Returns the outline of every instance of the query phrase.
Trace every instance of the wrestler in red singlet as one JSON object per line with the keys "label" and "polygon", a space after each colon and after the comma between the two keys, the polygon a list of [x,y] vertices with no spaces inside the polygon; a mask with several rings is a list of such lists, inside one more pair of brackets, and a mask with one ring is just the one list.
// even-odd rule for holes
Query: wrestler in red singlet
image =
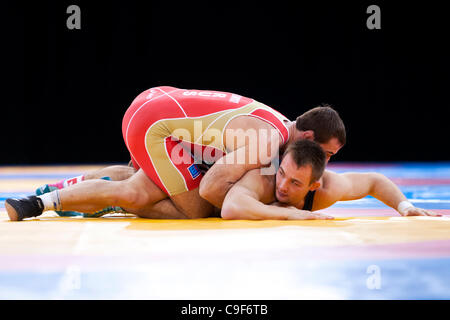
{"label": "wrestler in red singlet", "polygon": [[206,162],[213,162],[228,152],[223,144],[223,134],[228,123],[237,116],[245,116],[256,117],[272,125],[279,133],[283,143],[287,142],[289,133],[286,124],[289,120],[277,111],[253,99],[226,92],[199,90],[187,90],[164,86],[149,89],[138,95],[127,110],[123,119],[122,129],[125,142],[130,153],[135,169],[142,168],[148,177],[170,196],[197,188],[203,175],[196,164],[198,160],[191,152],[181,152],[186,149],[191,150],[200,148],[202,155],[206,155]]}

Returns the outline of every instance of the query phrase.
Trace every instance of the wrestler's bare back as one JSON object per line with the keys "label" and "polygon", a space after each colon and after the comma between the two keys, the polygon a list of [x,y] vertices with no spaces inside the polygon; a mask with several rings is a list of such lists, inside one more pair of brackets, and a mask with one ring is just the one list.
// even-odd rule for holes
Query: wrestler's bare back
{"label": "wrestler's bare back", "polygon": [[223,144],[228,152],[233,151],[247,143],[252,143],[248,140],[242,139],[242,135],[246,133],[250,136],[249,134],[253,131],[258,136],[258,142],[260,138],[267,139],[271,139],[273,142],[276,138],[280,146],[282,141],[282,137],[280,133],[271,125],[265,121],[251,116],[241,115],[236,117],[229,122],[224,129],[223,136]]}

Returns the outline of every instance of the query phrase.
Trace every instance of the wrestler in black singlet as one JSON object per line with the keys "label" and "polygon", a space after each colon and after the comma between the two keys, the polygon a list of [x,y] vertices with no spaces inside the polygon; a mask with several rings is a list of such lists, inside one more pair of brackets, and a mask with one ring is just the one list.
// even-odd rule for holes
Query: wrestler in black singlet
{"label": "wrestler in black singlet", "polygon": [[315,193],[317,191],[313,190],[315,191],[309,191],[306,196],[304,200],[304,203],[303,210],[307,210],[310,211],[312,210]]}

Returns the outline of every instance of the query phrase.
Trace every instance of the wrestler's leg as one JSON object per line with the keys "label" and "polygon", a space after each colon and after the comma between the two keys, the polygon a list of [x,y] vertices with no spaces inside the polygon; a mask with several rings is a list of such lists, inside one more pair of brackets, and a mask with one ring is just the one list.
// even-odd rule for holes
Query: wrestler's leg
{"label": "wrestler's leg", "polygon": [[214,206],[199,196],[199,188],[197,188],[192,190],[172,196],[170,198],[176,208],[182,212],[186,217],[191,219],[204,218],[213,215],[214,211]]}
{"label": "wrestler's leg", "polygon": [[137,209],[156,203],[168,196],[152,181],[151,181],[141,169],[139,171],[126,180],[120,181],[109,181],[100,179],[88,180],[81,182],[58,191],[62,210],[75,211],[90,213],[98,211],[109,206],[119,206],[128,210]]}
{"label": "wrestler's leg", "polygon": [[[143,170],[139,170],[138,172],[128,179],[123,181],[110,181],[98,179],[84,181],[60,190],[53,191],[46,195],[48,202],[41,198],[41,204],[38,204],[39,198],[33,196],[25,199],[7,199],[5,206],[11,220],[21,220],[26,218],[40,215],[43,211],[52,210],[70,210],[89,213],[98,211],[109,205],[119,206],[130,212],[146,218],[163,218],[167,219],[184,218],[198,218],[208,216],[208,213],[201,210],[210,208],[200,203],[196,205],[192,202],[199,197],[197,189],[190,192],[186,192],[187,196],[175,196],[179,205],[189,202],[189,205],[183,209],[190,213],[188,217],[183,211],[176,207],[163,191],[147,177]],[[55,203],[58,203],[55,209]]]}
{"label": "wrestler's leg", "polygon": [[142,218],[155,219],[188,219],[180,210],[178,210],[175,206],[171,200],[168,198],[160,201],[155,204],[150,204],[141,208],[130,209],[130,208],[124,209],[128,212],[136,215]]}
{"label": "wrestler's leg", "polygon": [[124,165],[114,165],[110,166],[100,169],[91,171],[84,174],[84,180],[99,179],[103,177],[109,177],[113,181],[120,181],[125,180],[131,177],[137,171],[132,167]]}
{"label": "wrestler's leg", "polygon": [[115,165],[99,169],[88,172],[83,175],[77,177],[73,177],[68,179],[64,179],[58,182],[43,185],[36,189],[36,195],[40,195],[56,190],[65,188],[69,186],[77,184],[86,180],[101,179],[101,178],[115,181],[119,181],[127,179],[133,175],[137,170],[133,167],[122,165]]}
{"label": "wrestler's leg", "polygon": [[197,187],[196,189],[182,193],[173,197],[161,200],[155,204],[151,203],[143,207],[136,209],[125,209],[126,211],[137,215],[142,218],[159,219],[194,219],[214,216],[214,207],[199,196]]}

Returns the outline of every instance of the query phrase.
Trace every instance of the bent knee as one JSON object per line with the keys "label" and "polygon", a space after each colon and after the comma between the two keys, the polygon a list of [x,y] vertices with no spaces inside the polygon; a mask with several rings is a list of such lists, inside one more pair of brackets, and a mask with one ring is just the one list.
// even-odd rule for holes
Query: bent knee
{"label": "bent knee", "polygon": [[125,180],[129,178],[136,173],[136,170],[132,167],[125,166],[121,165],[116,165],[111,167],[112,174],[111,175],[112,180],[120,181]]}
{"label": "bent knee", "polygon": [[116,190],[116,197],[115,197],[118,201],[117,206],[136,209],[141,208],[148,205],[150,197],[146,191],[140,188],[138,188],[134,185],[126,182],[127,181],[119,182]]}

